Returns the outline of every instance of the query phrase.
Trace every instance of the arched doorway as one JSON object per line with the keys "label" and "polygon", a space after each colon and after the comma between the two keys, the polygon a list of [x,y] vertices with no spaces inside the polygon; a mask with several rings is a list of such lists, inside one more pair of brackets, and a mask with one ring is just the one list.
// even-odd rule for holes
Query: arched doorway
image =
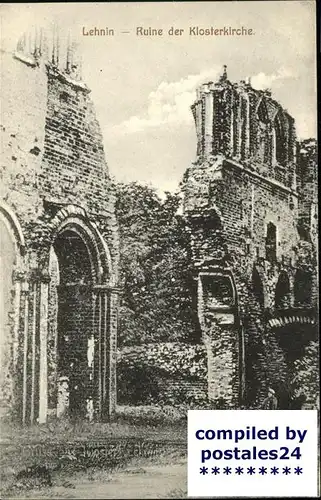
{"label": "arched doorway", "polygon": [[[278,324],[272,328],[271,333],[276,340],[278,351],[275,353],[273,363],[271,363],[270,370],[274,368],[274,379],[273,384],[278,393],[279,409],[300,409],[295,406],[301,402],[294,397],[293,389],[298,372],[298,362],[302,369],[306,349],[311,342],[315,342],[318,337],[318,330],[316,322],[311,315],[294,316],[288,315],[279,318]],[[317,377],[317,371],[314,376]],[[281,361],[281,354],[282,356],[282,364]]]}
{"label": "arched doorway", "polygon": [[83,217],[76,214],[58,222],[50,250],[49,267],[50,276],[48,318],[48,404],[50,411],[60,417],[67,415],[73,419],[86,418],[90,420],[108,418],[110,413],[111,380],[113,370],[111,358],[116,344],[111,345],[111,315],[113,289],[110,280],[111,271],[108,250],[98,230]]}
{"label": "arched doorway", "polygon": [[92,296],[93,282],[91,258],[85,243],[79,234],[75,230],[65,229],[57,237],[54,243],[54,250],[57,257],[59,273],[57,287],[57,370],[58,388],[57,413],[59,417],[67,408],[71,416],[85,417],[90,409],[88,401],[92,392],[90,373],[91,367],[87,358],[88,343],[92,336]]}

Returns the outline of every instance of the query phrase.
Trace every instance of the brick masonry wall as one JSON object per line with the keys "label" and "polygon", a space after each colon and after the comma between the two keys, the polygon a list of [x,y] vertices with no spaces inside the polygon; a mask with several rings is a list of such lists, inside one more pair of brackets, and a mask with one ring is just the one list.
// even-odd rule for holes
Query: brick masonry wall
{"label": "brick masonry wall", "polygon": [[[60,224],[71,214],[78,218],[84,226],[101,234],[95,240],[83,230],[88,250],[100,258],[104,254],[104,261],[98,262],[95,269],[95,280],[110,287],[116,287],[118,278],[118,228],[114,213],[114,198],[104,153],[102,136],[88,88],[81,82],[44,59],[31,55],[2,53],[1,82],[3,105],[1,115],[2,157],[0,190],[1,197],[17,219],[24,239],[24,247],[16,249],[19,254],[14,270],[18,278],[19,287],[12,283],[12,307],[17,316],[7,328],[19,332],[18,344],[7,355],[19,358],[17,371],[13,367],[10,377],[13,381],[12,398],[22,421],[35,421],[39,412],[41,420],[45,418],[45,402],[47,397],[52,411],[56,400],[57,364],[59,360],[56,327],[60,320],[56,310],[62,310],[62,291],[57,294],[57,269],[49,272],[50,252]],[[114,297],[114,292],[106,288],[102,293],[111,298],[100,301],[96,310],[96,326],[107,344],[104,375],[108,388],[113,390],[113,400],[110,404],[115,407],[115,375],[107,371],[115,368],[112,352],[116,347],[117,315],[117,301]],[[86,300],[78,299],[75,304],[76,312],[71,330],[81,330],[85,338],[93,324],[93,299],[91,290]],[[70,263],[68,268],[61,254],[58,258],[62,280],[66,271],[70,280],[80,283],[86,278],[82,273],[84,259]],[[39,369],[48,374],[48,385],[39,379]],[[102,318],[100,309],[106,300],[110,309]],[[48,356],[44,357],[49,319]],[[81,357],[87,366],[87,344]],[[64,319],[64,330],[68,321],[73,321],[71,317]],[[94,277],[92,273],[89,284],[94,285]],[[69,296],[68,307],[72,304]],[[109,404],[104,408],[109,411]]]}
{"label": "brick masonry wall", "polygon": [[183,376],[179,376],[171,377],[167,375],[165,376],[158,374],[154,381],[151,388],[146,380],[144,389],[139,392],[139,385],[145,382],[140,379],[127,379],[125,384],[121,384],[121,391],[118,392],[118,404],[128,404],[134,406],[149,404],[181,406],[189,405],[190,408],[197,407],[199,403],[206,404],[207,384],[207,380],[189,380]]}
{"label": "brick masonry wall", "polygon": [[23,229],[27,227],[29,221],[34,219],[41,213],[42,205],[38,189],[38,178],[41,167],[42,155],[44,150],[45,132],[45,124],[47,108],[47,78],[45,68],[31,67],[12,56],[12,53],[1,52],[1,85],[2,99],[0,120],[1,124],[1,171],[0,196],[12,209],[18,218]]}
{"label": "brick masonry wall", "polygon": [[160,380],[158,385],[159,393],[157,402],[165,404],[180,405],[189,404],[191,408],[196,407],[199,400],[206,392],[207,388],[207,384],[206,381],[188,381],[183,377],[180,379],[168,379],[165,381]]}
{"label": "brick masonry wall", "polygon": [[[267,334],[267,317],[279,314],[276,307],[276,294],[283,288],[283,307],[294,307],[294,292],[298,269],[308,269],[316,277],[316,262],[313,244],[301,241],[298,226],[301,215],[312,212],[303,200],[316,199],[316,182],[311,172],[314,167],[310,166],[310,175],[300,176],[296,167],[296,137],[294,121],[269,92],[256,91],[247,83],[230,84],[225,73],[216,84],[204,84],[200,89],[192,109],[195,121],[198,145],[196,160],[184,175],[184,209],[186,221],[190,228],[195,277],[199,280],[201,275],[211,275],[213,280],[222,274],[234,278],[236,317],[232,329],[233,335],[227,335],[228,329],[218,324],[219,310],[207,310],[202,289],[198,297],[198,313],[203,333],[203,340],[208,346],[208,366],[214,382],[208,381],[211,398],[222,396],[230,406],[235,407],[242,399],[253,404],[261,400],[269,383],[278,377],[285,380],[288,367],[273,333]],[[276,257],[271,261],[266,248],[267,227],[270,222],[276,227]],[[252,277],[255,268],[260,281],[260,292],[254,287]],[[300,164],[311,162],[311,154]],[[281,285],[281,280],[288,285],[288,292]],[[316,302],[314,294],[311,305]],[[300,187],[296,192],[297,181]]]}

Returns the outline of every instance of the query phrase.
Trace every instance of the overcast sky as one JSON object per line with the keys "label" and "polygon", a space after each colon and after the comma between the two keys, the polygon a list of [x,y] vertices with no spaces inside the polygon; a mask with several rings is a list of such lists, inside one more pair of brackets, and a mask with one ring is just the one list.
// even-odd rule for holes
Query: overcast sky
{"label": "overcast sky", "polygon": [[[303,138],[316,137],[316,75],[315,2],[306,1],[289,1],[186,2],[142,3],[5,4],[1,4],[2,45],[11,50],[19,36],[36,24],[46,26],[53,21],[58,22],[63,33],[70,29],[79,43],[83,57],[83,78],[91,90],[98,118],[102,129],[107,160],[111,174],[119,180],[135,180],[151,184],[160,190],[175,190],[185,170],[195,158],[196,138],[190,106],[194,99],[196,87],[201,83],[215,79],[220,72],[223,64],[227,64],[229,80],[236,81],[250,77],[254,88],[271,88],[274,96],[296,120],[298,137]],[[189,26],[222,28],[226,26],[252,28],[256,33],[252,36],[189,36]],[[83,26],[86,30],[96,27],[114,29],[115,36],[91,37],[82,35]],[[164,29],[162,37],[137,37],[136,27]],[[185,30],[181,36],[171,37],[166,32],[172,26]]]}

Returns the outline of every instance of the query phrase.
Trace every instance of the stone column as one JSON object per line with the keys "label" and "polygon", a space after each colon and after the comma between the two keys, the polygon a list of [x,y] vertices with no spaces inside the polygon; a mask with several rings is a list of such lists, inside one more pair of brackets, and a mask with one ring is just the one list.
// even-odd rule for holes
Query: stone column
{"label": "stone column", "polygon": [[35,401],[36,379],[36,337],[37,331],[36,333],[37,323],[36,325],[37,317],[37,302],[38,288],[37,283],[32,283],[32,308],[31,341],[32,358],[31,363],[32,363],[31,370],[31,390],[30,413],[30,422],[34,424],[35,416]]}
{"label": "stone column", "polygon": [[101,366],[102,363],[101,358],[101,324],[102,320],[101,315],[101,300],[100,291],[99,287],[95,287],[93,291],[92,297],[93,311],[93,319],[92,330],[94,338],[94,344],[93,379],[94,407],[98,420],[101,420],[102,409],[101,392],[102,394]]}
{"label": "stone column", "polygon": [[14,316],[13,321],[14,319],[13,328],[13,351],[12,355],[13,363],[13,369],[14,373],[16,373],[18,361],[19,341],[20,320],[21,304],[21,295],[22,283],[24,279],[24,273],[16,269],[13,274],[14,292],[15,293],[14,300]]}
{"label": "stone column", "polygon": [[48,325],[48,310],[49,288],[50,277],[48,273],[44,272],[41,276],[40,289],[40,314],[39,323],[40,335],[39,358],[39,415],[38,417],[39,423],[45,423],[47,419],[48,399],[48,378],[47,355]]}
{"label": "stone column", "polygon": [[94,287],[94,301],[96,305],[94,313],[94,336],[96,340],[97,351],[95,357],[97,366],[95,370],[98,396],[97,407],[98,420],[107,420],[115,412],[116,402],[116,360],[117,338],[117,312],[118,290],[107,285],[98,285]]}
{"label": "stone column", "polygon": [[27,417],[27,386],[28,368],[27,364],[28,360],[28,349],[29,323],[28,319],[29,315],[29,285],[27,281],[23,281],[21,287],[22,309],[22,333],[23,333],[22,337],[23,341],[22,346],[22,424],[25,425]]}
{"label": "stone column", "polygon": [[118,311],[119,289],[115,288],[110,288],[110,320],[109,325],[110,347],[109,357],[110,361],[109,372],[109,413],[111,417],[115,414],[117,401],[117,381],[116,377],[117,361],[117,340],[118,318]]}
{"label": "stone column", "polygon": [[[12,364],[10,368],[10,385],[12,401],[13,406],[12,410],[16,407],[22,409],[23,361],[23,349],[22,328],[24,328],[24,324],[21,324],[21,319],[24,320],[24,307],[27,293],[26,286],[26,274],[21,270],[16,268],[13,272],[12,279],[14,290],[14,296],[12,312],[12,345],[7,347],[12,347]],[[20,417],[22,420],[22,413]]]}

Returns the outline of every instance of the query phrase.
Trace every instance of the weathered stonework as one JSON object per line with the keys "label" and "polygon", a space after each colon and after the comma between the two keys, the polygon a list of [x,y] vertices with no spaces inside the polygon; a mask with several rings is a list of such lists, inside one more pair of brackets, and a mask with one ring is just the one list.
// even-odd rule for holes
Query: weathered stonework
{"label": "weathered stonework", "polygon": [[2,103],[1,124],[2,144],[0,222],[5,241],[1,248],[2,261],[8,278],[4,285],[4,315],[2,357],[5,367],[1,382],[2,391],[1,402],[2,413],[14,414],[22,423],[45,422],[49,416],[68,413],[73,417],[108,418],[114,413],[116,401],[115,372],[118,297],[118,230],[114,214],[114,199],[102,142],[102,137],[88,89],[81,79],[78,62],[72,44],[68,45],[63,54],[57,36],[50,48],[43,34],[38,32],[30,39],[27,48],[25,39],[20,40],[15,54],[2,53],[1,74]]}
{"label": "weathered stonework", "polygon": [[[228,79],[225,68],[219,82],[201,85],[192,108],[196,126],[197,144],[197,159],[185,173],[183,184],[185,218],[190,229],[195,278],[198,283],[198,316],[208,354],[208,393],[213,401],[223,399],[228,407],[256,404],[264,395],[267,384],[277,384],[277,371],[290,370],[289,361],[280,361],[276,351],[281,348],[281,354],[291,349],[291,337],[300,329],[300,348],[316,335],[316,249],[316,212],[317,194],[315,141],[306,141],[301,146],[297,144],[294,120],[272,97],[270,92],[254,90],[249,83],[232,84]],[[279,319],[287,324],[287,344],[280,345],[277,329],[282,327]],[[275,366],[270,352],[271,346],[275,353]]]}

